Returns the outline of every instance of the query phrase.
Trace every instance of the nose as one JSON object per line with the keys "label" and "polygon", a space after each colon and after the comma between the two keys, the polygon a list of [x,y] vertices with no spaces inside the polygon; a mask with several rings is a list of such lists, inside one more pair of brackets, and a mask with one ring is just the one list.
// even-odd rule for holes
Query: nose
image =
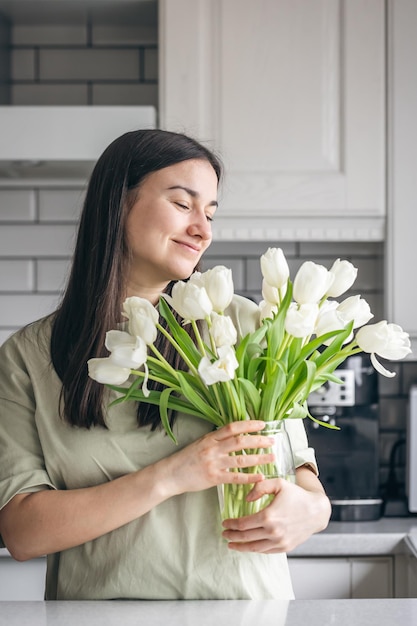
{"label": "nose", "polygon": [[190,235],[194,237],[199,237],[204,240],[211,240],[212,234],[211,224],[204,212],[193,215],[194,216],[188,228]]}

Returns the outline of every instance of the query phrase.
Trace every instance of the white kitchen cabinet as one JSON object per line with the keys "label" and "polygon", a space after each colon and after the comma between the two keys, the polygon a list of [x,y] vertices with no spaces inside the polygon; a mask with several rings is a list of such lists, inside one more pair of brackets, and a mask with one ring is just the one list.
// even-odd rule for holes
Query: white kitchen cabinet
{"label": "white kitchen cabinet", "polygon": [[7,554],[5,550],[0,550],[0,601],[13,601],[18,600],[31,601],[44,600],[46,566],[46,558],[38,558],[23,562],[18,562],[14,560]]}
{"label": "white kitchen cabinet", "polygon": [[296,599],[336,599],[359,598],[394,598],[393,557],[389,556],[380,557],[330,558],[304,558],[292,557],[288,559]]}
{"label": "white kitchen cabinet", "polygon": [[386,271],[387,275],[386,306],[388,319],[394,321],[409,332],[412,340],[413,358],[417,358],[417,290],[414,275],[417,265],[417,175],[416,171],[417,157],[417,67],[414,61],[417,56],[417,2],[413,0],[390,0],[388,7],[389,40],[388,46],[388,123],[390,130],[388,140],[388,206]]}
{"label": "white kitchen cabinet", "polygon": [[215,223],[215,238],[303,240],[310,239],[382,240],[384,236],[385,192],[385,0],[296,0],[159,0],[160,98],[159,125],[165,129],[189,132],[219,150],[226,164],[226,180],[221,201],[222,210]]}

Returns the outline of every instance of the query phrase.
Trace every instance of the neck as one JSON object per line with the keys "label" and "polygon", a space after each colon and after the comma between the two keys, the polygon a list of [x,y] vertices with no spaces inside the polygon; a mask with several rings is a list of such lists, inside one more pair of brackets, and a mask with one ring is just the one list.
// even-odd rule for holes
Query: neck
{"label": "neck", "polygon": [[143,285],[135,283],[128,283],[126,291],[126,297],[137,296],[148,300],[154,305],[158,304],[159,298],[165,289],[168,283],[164,283],[160,285]]}

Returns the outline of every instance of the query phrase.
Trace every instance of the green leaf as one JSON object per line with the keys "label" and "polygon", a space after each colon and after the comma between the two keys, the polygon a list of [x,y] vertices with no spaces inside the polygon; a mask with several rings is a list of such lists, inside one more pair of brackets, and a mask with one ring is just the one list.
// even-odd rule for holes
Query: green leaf
{"label": "green leaf", "polygon": [[303,419],[309,414],[306,402],[305,402],[301,404],[296,402],[292,405],[292,409],[290,413],[286,415],[285,419]]}
{"label": "green leaf", "polygon": [[174,316],[168,304],[164,298],[160,296],[159,305],[159,310],[161,315],[167,322],[173,338],[181,347],[193,365],[197,368],[202,356],[188,333],[178,322]]}
{"label": "green leaf", "polygon": [[159,409],[161,420],[166,432],[171,439],[176,445],[178,444],[177,440],[172,431],[168,415],[168,411],[170,396],[174,389],[167,388],[161,392],[160,397]]}
{"label": "green leaf", "polygon": [[334,430],[340,430],[340,427],[333,425],[328,422],[325,422],[318,419],[314,417],[309,413],[308,412],[308,417],[314,422],[326,428]]}
{"label": "green leaf", "polygon": [[262,399],[259,419],[270,421],[276,418],[276,411],[278,398],[285,388],[286,380],[285,371],[281,363],[278,361],[276,365],[275,375],[267,380],[262,391]]}
{"label": "green leaf", "polygon": [[243,378],[239,378],[238,381],[243,391],[244,397],[246,401],[250,406],[252,410],[249,412],[252,418],[252,419],[256,419],[260,412],[261,402],[261,396],[258,388],[249,380]]}
{"label": "green leaf", "polygon": [[205,399],[201,397],[192,385],[188,383],[186,376],[184,372],[178,372],[179,376],[179,382],[183,394],[188,401],[202,414],[206,415],[208,420],[217,425],[221,425],[222,421],[221,414],[216,411],[211,405],[207,403]]}

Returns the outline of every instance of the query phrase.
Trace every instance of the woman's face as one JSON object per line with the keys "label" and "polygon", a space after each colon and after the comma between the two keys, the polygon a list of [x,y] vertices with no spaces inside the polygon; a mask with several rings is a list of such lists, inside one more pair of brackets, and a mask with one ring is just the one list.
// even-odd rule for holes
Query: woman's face
{"label": "woman's face", "polygon": [[211,221],[217,206],[217,193],[218,181],[215,171],[208,161],[196,159],[181,162],[154,172],[147,176],[139,187],[136,200],[127,218],[126,237],[132,260],[128,281],[128,295],[138,295],[156,302],[159,294],[171,280],[185,279],[190,276],[194,268],[211,242]]}

